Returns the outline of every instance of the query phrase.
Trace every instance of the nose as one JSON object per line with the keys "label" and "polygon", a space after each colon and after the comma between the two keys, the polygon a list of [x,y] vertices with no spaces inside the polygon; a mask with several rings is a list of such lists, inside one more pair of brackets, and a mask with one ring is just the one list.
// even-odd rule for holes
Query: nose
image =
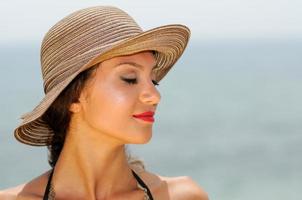
{"label": "nose", "polygon": [[161,98],[160,92],[158,90],[151,81],[151,84],[145,84],[148,86],[145,86],[141,93],[140,98],[140,100],[146,104],[154,105],[156,106],[159,102]]}

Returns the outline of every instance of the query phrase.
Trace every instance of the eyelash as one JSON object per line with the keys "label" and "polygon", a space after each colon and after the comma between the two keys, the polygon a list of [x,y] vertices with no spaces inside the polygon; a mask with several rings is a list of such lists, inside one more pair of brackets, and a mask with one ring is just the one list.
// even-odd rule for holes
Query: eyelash
{"label": "eyelash", "polygon": [[[126,83],[131,84],[136,84],[137,83],[137,79],[132,79],[122,78],[122,81],[123,79]],[[157,86],[159,85],[158,82],[157,82],[154,80],[152,80],[153,84]]]}

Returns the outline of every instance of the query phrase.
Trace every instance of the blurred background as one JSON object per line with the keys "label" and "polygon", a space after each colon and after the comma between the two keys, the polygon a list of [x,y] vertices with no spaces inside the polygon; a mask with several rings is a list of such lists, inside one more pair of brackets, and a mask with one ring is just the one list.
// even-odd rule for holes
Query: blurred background
{"label": "blurred background", "polygon": [[50,168],[47,163],[47,151],[45,147],[30,147],[17,142],[13,136],[13,130],[18,125],[20,115],[31,110],[43,97],[42,81],[39,56],[40,45],[44,35],[52,25],[71,12],[85,7],[99,5],[114,5],[126,11],[146,30],[162,25],[173,23],[186,24],[192,31],[191,40],[183,56],[160,83],[158,88],[162,96],[156,115],[152,140],[147,145],[130,145],[129,149],[132,154],[141,157],[147,165],[147,169],[164,176],[190,176],[208,193],[211,200],[284,200],[302,200],[302,134],[302,77],[302,26],[301,1],[297,0],[280,1],[276,0],[198,0],[174,1],[170,0],[136,1],[124,1],[120,0],[100,1],[90,0],[84,1],[64,0],[58,1],[12,0],[0,2],[0,22],[1,26],[0,37],[0,95],[0,189],[21,184],[39,175]]}

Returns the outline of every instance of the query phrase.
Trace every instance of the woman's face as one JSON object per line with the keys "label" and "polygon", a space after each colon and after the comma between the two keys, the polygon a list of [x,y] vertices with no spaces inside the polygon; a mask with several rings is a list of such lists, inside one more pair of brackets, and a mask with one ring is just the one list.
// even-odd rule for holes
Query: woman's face
{"label": "woman's face", "polygon": [[[159,92],[156,87],[155,77],[152,70],[156,63],[152,53],[150,52],[143,52],[127,56],[116,57],[105,61],[100,64],[92,78],[88,81],[86,86],[80,96],[79,103],[76,103],[80,108],[78,113],[80,117],[80,121],[85,129],[93,134],[100,134],[123,144],[130,143],[145,143],[150,140],[152,133],[152,126],[154,122],[149,122],[133,117],[134,114],[138,114],[149,111],[155,111],[161,97]],[[135,79],[130,82],[124,79]]]}

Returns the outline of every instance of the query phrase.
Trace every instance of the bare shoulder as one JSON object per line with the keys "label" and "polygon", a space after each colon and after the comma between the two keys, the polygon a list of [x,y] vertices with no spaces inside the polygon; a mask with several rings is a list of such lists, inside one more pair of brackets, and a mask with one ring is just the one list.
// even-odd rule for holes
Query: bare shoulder
{"label": "bare shoulder", "polygon": [[32,200],[41,199],[44,193],[44,189],[47,183],[48,178],[50,171],[48,171],[26,183],[22,184],[14,187],[5,189],[0,191],[0,200]]}
{"label": "bare shoulder", "polygon": [[208,195],[192,178],[188,176],[181,176],[179,177],[163,177],[163,180],[166,180],[169,184],[170,189],[170,193],[173,194],[173,200],[209,200]]}
{"label": "bare shoulder", "polygon": [[17,199],[17,195],[22,191],[25,185],[26,184],[24,184],[14,187],[3,190],[0,191],[0,200],[13,200]]}
{"label": "bare shoulder", "polygon": [[172,177],[167,177],[156,174],[146,170],[135,170],[144,181],[150,189],[154,199],[163,200],[207,200],[209,199],[207,194],[192,178],[188,176]]}

